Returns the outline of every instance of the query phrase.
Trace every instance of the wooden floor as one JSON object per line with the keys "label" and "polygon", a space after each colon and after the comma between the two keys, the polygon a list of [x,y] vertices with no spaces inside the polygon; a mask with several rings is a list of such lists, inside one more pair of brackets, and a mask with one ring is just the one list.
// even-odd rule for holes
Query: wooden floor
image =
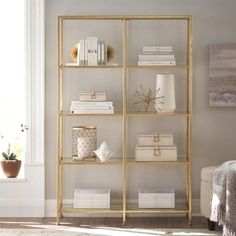
{"label": "wooden floor", "polygon": [[[126,225],[124,226],[121,225],[121,218],[71,218],[62,218],[61,223],[62,226],[72,227],[99,226],[117,227],[119,228],[123,227],[132,228],[176,228],[203,229],[207,229],[207,219],[200,217],[193,217],[192,225],[188,225],[187,219],[183,217],[128,217]],[[41,228],[44,226],[48,228],[56,225],[55,218],[0,218],[0,228],[23,228],[21,229],[30,228]]]}

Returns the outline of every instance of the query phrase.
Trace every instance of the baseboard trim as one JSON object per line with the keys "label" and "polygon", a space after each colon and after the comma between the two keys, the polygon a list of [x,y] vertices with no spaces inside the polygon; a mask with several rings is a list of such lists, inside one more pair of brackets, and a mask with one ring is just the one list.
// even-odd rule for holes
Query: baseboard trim
{"label": "baseboard trim", "polygon": [[45,210],[44,207],[44,200],[40,200],[24,199],[20,200],[18,199],[14,199],[6,200],[0,199],[0,216],[3,217],[44,217]]}
{"label": "baseboard trim", "polygon": [[[56,200],[54,199],[50,199],[46,200],[46,217],[56,217]],[[105,216],[114,217],[121,216],[121,214],[71,214],[68,216],[73,217],[107,217]],[[200,216],[200,199],[193,199],[192,202],[192,210],[193,208],[192,215],[195,216]],[[133,216],[138,217],[148,216],[153,217],[157,216],[157,214],[136,214]],[[73,200],[71,199],[66,199],[62,201],[66,204],[73,204]],[[186,201],[183,199],[179,199],[175,201],[179,204],[183,203]],[[127,201],[129,205],[129,203],[133,203],[137,202],[137,200],[133,200],[131,199]],[[111,202],[114,204],[118,204],[122,201],[118,200],[115,200]],[[175,216],[183,216],[183,214],[177,215],[175,213]],[[164,214],[166,215],[161,215],[164,216],[170,216],[172,215]]]}

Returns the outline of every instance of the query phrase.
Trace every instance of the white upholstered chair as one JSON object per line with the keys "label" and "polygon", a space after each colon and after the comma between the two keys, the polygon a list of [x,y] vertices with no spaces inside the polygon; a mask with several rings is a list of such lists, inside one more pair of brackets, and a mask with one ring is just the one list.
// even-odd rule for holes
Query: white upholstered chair
{"label": "white upholstered chair", "polygon": [[218,167],[216,166],[209,166],[211,167],[206,167],[201,170],[201,183],[200,202],[200,209],[201,215],[207,218],[208,220],[208,226],[209,230],[214,230],[215,228],[215,222],[210,221],[211,210],[211,206],[213,190],[213,176],[214,170]]}

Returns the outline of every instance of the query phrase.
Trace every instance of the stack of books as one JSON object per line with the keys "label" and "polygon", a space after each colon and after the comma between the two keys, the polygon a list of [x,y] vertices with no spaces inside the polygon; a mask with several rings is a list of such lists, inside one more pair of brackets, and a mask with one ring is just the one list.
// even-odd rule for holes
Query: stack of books
{"label": "stack of books", "polygon": [[107,101],[106,98],[106,93],[100,93],[92,92],[90,93],[81,93],[80,96],[80,100],[78,101],[73,101],[71,102],[70,113],[73,114],[113,114],[114,112],[114,110],[113,101]]}
{"label": "stack of books", "polygon": [[84,66],[89,66],[106,65],[107,61],[107,46],[104,40],[99,40],[98,37],[87,37],[87,39],[80,39],[78,43],[77,44],[77,62],[71,63],[66,63],[66,65],[71,66],[79,66],[77,65]]}
{"label": "stack of books", "polygon": [[172,48],[171,46],[143,46],[142,52],[143,53],[139,54],[138,63],[138,65],[176,65],[175,56],[173,53]]}

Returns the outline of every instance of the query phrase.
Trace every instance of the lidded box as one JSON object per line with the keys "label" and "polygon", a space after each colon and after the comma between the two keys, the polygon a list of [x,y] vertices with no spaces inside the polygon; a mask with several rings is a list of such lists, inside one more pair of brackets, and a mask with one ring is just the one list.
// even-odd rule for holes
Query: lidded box
{"label": "lidded box", "polygon": [[135,157],[136,161],[176,161],[177,159],[177,149],[176,145],[170,145],[168,146],[136,146],[135,153]]}
{"label": "lidded box", "polygon": [[94,152],[97,148],[97,134],[96,127],[94,126],[78,126],[72,128],[72,153],[73,159],[82,160],[85,158],[95,157],[95,153]]}
{"label": "lidded box", "polygon": [[143,132],[145,133],[140,133],[138,137],[138,144],[141,146],[148,146],[165,145],[173,145],[174,143],[174,137],[173,133],[169,132]]}
{"label": "lidded box", "polygon": [[107,93],[105,92],[81,92],[79,98],[80,101],[106,101],[107,99]]}
{"label": "lidded box", "polygon": [[154,189],[150,189],[144,188],[146,189],[139,189],[139,208],[175,208],[175,193],[173,188]]}
{"label": "lidded box", "polygon": [[97,188],[93,189],[85,188],[79,188],[74,190],[74,208],[110,208],[110,189],[106,188]]}

